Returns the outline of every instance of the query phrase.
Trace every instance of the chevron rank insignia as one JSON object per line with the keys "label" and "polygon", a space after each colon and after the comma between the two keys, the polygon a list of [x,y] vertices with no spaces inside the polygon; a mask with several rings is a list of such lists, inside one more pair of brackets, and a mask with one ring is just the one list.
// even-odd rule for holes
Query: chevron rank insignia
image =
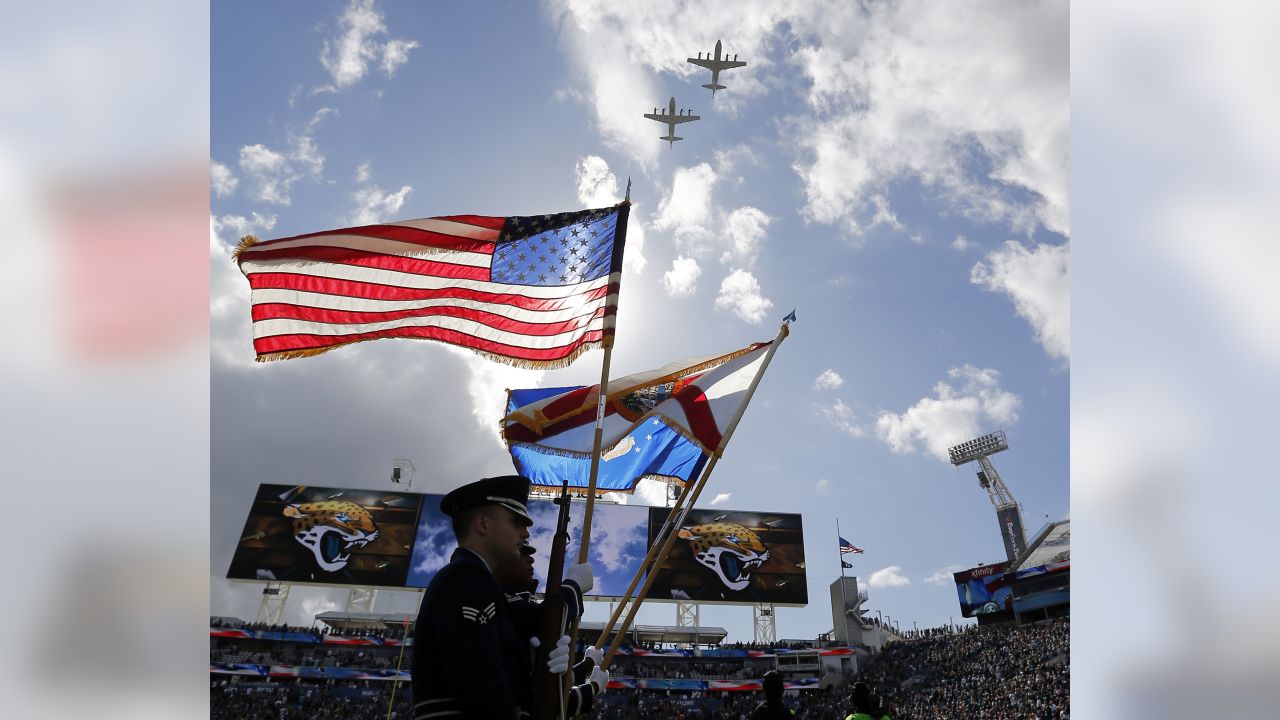
{"label": "chevron rank insignia", "polygon": [[463,619],[473,621],[480,625],[484,625],[494,618],[496,611],[495,604],[491,602],[488,606],[481,610],[466,606],[461,607]]}

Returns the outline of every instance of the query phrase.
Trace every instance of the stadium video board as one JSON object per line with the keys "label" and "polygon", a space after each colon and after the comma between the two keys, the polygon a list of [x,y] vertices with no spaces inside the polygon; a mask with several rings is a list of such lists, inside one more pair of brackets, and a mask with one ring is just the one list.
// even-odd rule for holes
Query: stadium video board
{"label": "stadium video board", "polygon": [[953,574],[962,614],[965,618],[1012,609],[1013,597],[1011,584],[1005,573],[1007,563],[1001,563],[981,566]]}
{"label": "stadium video board", "polygon": [[[622,597],[648,549],[648,507],[620,505],[597,502],[594,507],[589,556],[595,575],[594,587],[587,595],[593,599],[604,600]],[[441,495],[424,495],[411,565],[406,584],[410,587],[426,587],[435,573],[446,564],[457,546],[448,517],[440,511]],[[541,590],[544,586],[558,509],[551,500],[535,499],[529,502],[528,508],[533,521],[529,542],[536,549],[534,571]],[[573,563],[577,557],[585,508],[583,502],[573,502],[570,507],[570,538],[566,562]]]}
{"label": "stadium video board", "polygon": [[[690,511],[682,524],[666,561],[657,571],[648,597],[652,600],[687,600],[710,603],[763,603],[786,606],[802,606],[808,603],[801,515],[694,508]],[[669,512],[667,508],[649,508],[650,542],[655,541]]]}
{"label": "stadium video board", "polygon": [[[259,486],[227,574],[228,579],[401,588],[424,588],[457,548],[449,520],[439,509],[442,495],[267,484]],[[802,529],[800,515],[692,509],[648,595],[653,600],[687,599],[712,603],[764,603],[799,606],[808,603]],[[667,508],[597,502],[594,507],[589,558],[595,573],[595,586],[588,595],[593,600],[621,599],[669,512]],[[544,587],[558,507],[548,499],[532,499],[529,504],[535,575]],[[577,500],[570,505],[570,539],[567,562],[576,561],[586,504]]]}
{"label": "stadium video board", "polygon": [[286,485],[262,484],[258,489],[228,571],[229,579],[262,580],[327,584],[403,587],[408,573],[422,495],[417,494]]}

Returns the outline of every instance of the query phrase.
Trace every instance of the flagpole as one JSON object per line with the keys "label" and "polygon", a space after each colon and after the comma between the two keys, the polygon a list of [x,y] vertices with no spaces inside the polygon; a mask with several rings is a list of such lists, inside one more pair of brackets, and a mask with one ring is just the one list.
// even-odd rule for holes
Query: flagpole
{"label": "flagpole", "polygon": [[648,567],[666,538],[668,532],[672,532],[678,524],[675,520],[691,490],[698,484],[698,477],[685,483],[681,491],[662,526],[650,545],[648,552],[638,567],[629,585],[617,607],[612,611],[610,616],[594,646],[598,648],[603,647],[610,630],[618,620],[626,608],[628,602]]}
{"label": "flagpole", "polygon": [[[612,321],[615,325],[615,332],[608,332],[601,338],[604,350],[598,394],[595,427],[589,479],[578,558],[578,564],[586,563],[588,559],[591,529],[601,451],[603,428],[607,398],[607,388],[616,328],[616,302],[615,315],[604,318],[606,323]],[[630,203],[628,186],[627,198],[621,203],[617,225],[621,228],[615,237],[615,247],[624,247]]]}
{"label": "flagpole", "polygon": [[[597,402],[596,419],[586,500],[577,563],[582,564],[588,562],[590,540],[602,443],[603,427],[608,393],[607,389],[616,329],[616,302],[613,315],[605,317],[606,331],[602,338],[603,355]],[[630,180],[628,180],[627,195],[621,204],[616,224],[614,265],[621,274],[621,262],[619,249],[624,247],[630,204]],[[578,641],[580,617],[569,618],[570,653],[574,652]],[[562,683],[562,698],[566,697],[574,674],[566,673]],[[614,324],[613,332],[607,332],[610,321]],[[563,699],[560,716],[564,717]],[[582,599],[584,607],[586,599],[584,592]],[[579,612],[586,612],[583,606]]]}
{"label": "flagpole", "polygon": [[840,529],[838,517],[836,517],[838,544],[838,557],[840,565],[842,601],[842,622],[844,623],[846,632],[846,643],[849,643],[847,619],[848,605],[844,579],[845,580],[843,555],[844,553],[842,545],[843,541]]}
{"label": "flagpole", "polygon": [[[777,349],[789,333],[789,322],[785,319],[763,360],[761,366],[746,391],[744,399],[737,409],[718,445],[700,477],[687,506],[682,509],[676,526],[683,524],[685,518],[696,502],[733,434],[755,392]],[[623,636],[630,626],[657,575],[656,569],[665,561],[677,533],[669,533],[652,565],[653,570],[648,575],[640,593],[630,607],[626,617],[617,632],[603,661],[603,666],[607,668],[611,663]],[[609,629],[605,627],[606,635]]]}

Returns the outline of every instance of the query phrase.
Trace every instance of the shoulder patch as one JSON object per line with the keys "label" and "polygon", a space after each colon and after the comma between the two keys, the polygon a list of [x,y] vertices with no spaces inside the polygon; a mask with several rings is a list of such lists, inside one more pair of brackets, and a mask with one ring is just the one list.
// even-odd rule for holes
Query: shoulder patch
{"label": "shoulder patch", "polygon": [[482,609],[478,609],[463,605],[461,611],[464,620],[469,620],[481,625],[484,625],[494,618],[496,611],[495,604],[491,602],[487,606]]}

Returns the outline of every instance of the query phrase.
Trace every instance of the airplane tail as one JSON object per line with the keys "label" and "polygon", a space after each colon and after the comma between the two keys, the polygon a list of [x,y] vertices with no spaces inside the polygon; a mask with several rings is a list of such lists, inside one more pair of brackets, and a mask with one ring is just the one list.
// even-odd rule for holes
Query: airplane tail
{"label": "airplane tail", "polygon": [[720,84],[711,83],[702,85],[702,87],[713,90],[714,91],[720,89],[726,89],[727,86]]}
{"label": "airplane tail", "polygon": [[678,136],[674,136],[668,135],[670,136],[660,136],[660,139],[673,143],[675,141],[679,141],[685,139]]}

